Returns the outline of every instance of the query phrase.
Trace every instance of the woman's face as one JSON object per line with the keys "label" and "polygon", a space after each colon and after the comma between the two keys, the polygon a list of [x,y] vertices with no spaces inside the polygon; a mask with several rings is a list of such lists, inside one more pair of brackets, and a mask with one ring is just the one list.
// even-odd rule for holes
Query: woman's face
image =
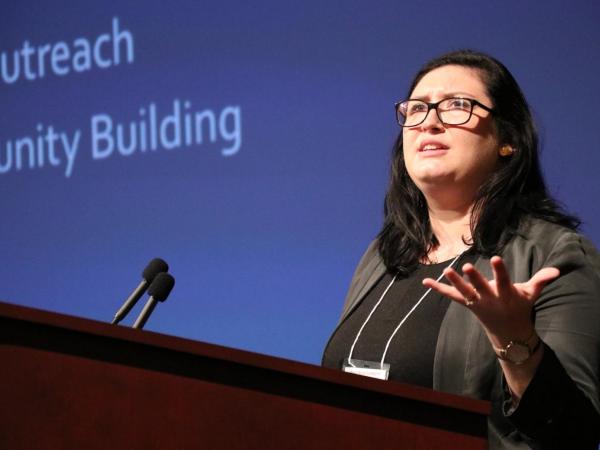
{"label": "woman's face", "polygon": [[[431,110],[423,123],[417,126],[403,129],[403,144],[405,164],[409,175],[418,188],[426,195],[442,194],[446,196],[457,196],[456,200],[471,202],[480,185],[486,180],[493,171],[499,158],[498,151],[500,146],[495,125],[491,113],[478,106],[474,106],[472,115],[469,121],[462,125],[445,125],[441,123],[435,111]],[[430,71],[418,83],[411,94],[410,99],[420,99],[432,104],[448,97],[462,97],[474,99],[489,107],[493,107],[477,69],[454,65],[447,65]]]}

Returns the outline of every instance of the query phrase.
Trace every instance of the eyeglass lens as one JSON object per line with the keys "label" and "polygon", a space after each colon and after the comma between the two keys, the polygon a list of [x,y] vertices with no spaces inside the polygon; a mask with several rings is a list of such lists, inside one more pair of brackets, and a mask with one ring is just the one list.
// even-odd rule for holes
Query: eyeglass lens
{"label": "eyeglass lens", "polygon": [[456,125],[466,123],[469,119],[471,115],[473,104],[469,99],[459,98],[449,98],[441,101],[435,104],[430,105],[423,101],[417,100],[408,100],[399,104],[397,112],[397,116],[399,124],[406,127],[419,125],[424,122],[431,109],[435,109],[439,119],[445,124],[450,125]]}

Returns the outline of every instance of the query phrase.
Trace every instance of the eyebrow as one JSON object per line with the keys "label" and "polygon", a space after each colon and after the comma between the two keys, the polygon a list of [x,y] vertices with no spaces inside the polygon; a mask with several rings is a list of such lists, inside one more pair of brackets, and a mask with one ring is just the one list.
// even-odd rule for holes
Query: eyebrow
{"label": "eyebrow", "polygon": [[[473,94],[465,92],[459,91],[454,91],[456,92],[452,92],[444,93],[441,99],[457,97],[461,97],[476,98]],[[430,100],[431,97],[429,95],[426,95],[422,96],[417,96],[411,97],[411,99],[420,100]]]}

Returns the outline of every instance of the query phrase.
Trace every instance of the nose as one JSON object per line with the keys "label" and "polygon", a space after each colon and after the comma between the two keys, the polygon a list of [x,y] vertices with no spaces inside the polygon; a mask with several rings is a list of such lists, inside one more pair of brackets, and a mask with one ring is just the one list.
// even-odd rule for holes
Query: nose
{"label": "nose", "polygon": [[427,131],[429,130],[436,131],[440,131],[444,129],[444,125],[439,118],[437,113],[437,109],[433,108],[430,108],[424,121],[420,126],[423,131]]}

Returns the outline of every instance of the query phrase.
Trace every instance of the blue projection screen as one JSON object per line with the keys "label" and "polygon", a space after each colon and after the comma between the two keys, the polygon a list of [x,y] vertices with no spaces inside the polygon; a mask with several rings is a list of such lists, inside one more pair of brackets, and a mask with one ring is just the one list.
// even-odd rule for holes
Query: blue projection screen
{"label": "blue projection screen", "polygon": [[410,79],[425,60],[449,50],[468,47],[489,52],[504,62],[520,82],[532,106],[540,130],[544,171],[553,194],[584,221],[583,231],[600,244],[598,123],[600,64],[600,3],[588,1],[575,2],[547,1],[540,10],[521,2],[449,2],[283,1],[60,2],[19,1],[3,5],[0,21],[0,179],[2,194],[0,300],[107,321],[141,279],[142,268],[156,255],[168,261],[177,282],[170,299],[158,306],[146,329],[318,364],[326,340],[335,325],[354,266],[380,226],[391,146],[398,131],[392,105],[405,96]]}

